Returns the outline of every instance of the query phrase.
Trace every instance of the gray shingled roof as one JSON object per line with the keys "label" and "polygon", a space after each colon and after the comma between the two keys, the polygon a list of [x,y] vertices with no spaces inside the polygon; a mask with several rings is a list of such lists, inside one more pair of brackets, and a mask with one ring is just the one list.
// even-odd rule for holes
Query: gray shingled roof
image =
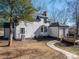
{"label": "gray shingled roof", "polygon": [[59,26],[62,27],[69,27],[69,26],[65,24],[59,23]]}
{"label": "gray shingled roof", "polygon": [[60,25],[57,23],[52,23],[48,26],[51,27],[58,27]]}
{"label": "gray shingled roof", "polygon": [[67,25],[56,22],[54,23],[52,23],[48,26],[51,27],[70,27]]}

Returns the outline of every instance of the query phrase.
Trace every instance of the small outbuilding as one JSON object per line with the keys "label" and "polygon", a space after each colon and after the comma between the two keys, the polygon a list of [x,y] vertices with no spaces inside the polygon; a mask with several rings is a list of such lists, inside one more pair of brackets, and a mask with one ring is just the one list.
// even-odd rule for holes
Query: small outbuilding
{"label": "small outbuilding", "polygon": [[6,22],[4,24],[4,38],[9,38],[9,33],[10,23]]}
{"label": "small outbuilding", "polygon": [[[4,22],[3,26],[4,28],[4,38],[7,39],[9,38],[10,34],[10,23],[8,22]],[[14,29],[14,25],[12,26],[13,28],[13,39],[15,34]]]}
{"label": "small outbuilding", "polygon": [[69,28],[70,27],[64,24],[59,24],[58,22],[56,23],[51,23],[49,27],[49,36],[51,36],[59,38],[63,38],[67,35]]}

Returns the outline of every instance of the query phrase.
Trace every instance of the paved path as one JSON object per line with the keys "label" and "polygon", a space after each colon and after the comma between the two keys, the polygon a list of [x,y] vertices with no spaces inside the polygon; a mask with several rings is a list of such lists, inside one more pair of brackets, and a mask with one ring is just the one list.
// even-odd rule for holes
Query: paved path
{"label": "paved path", "polygon": [[55,40],[53,41],[49,41],[47,44],[49,47],[54,49],[62,53],[68,57],[68,59],[79,59],[79,56],[66,51],[59,48],[54,45],[55,43],[60,42]]}

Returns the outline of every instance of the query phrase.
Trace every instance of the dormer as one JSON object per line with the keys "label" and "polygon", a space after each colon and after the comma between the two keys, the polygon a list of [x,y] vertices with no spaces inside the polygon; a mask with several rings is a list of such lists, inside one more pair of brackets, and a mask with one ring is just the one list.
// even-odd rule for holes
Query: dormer
{"label": "dormer", "polygon": [[46,12],[45,12],[42,14],[37,16],[36,21],[40,21],[44,23],[47,23],[48,22],[48,18]]}
{"label": "dormer", "polygon": [[48,19],[48,17],[44,16],[40,16],[41,21],[45,23],[47,23]]}

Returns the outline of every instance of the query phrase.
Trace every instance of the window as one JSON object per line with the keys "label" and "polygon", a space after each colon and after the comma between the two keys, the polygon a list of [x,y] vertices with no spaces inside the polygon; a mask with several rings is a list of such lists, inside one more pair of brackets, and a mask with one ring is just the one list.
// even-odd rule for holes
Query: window
{"label": "window", "polygon": [[44,32],[47,32],[47,27],[45,25],[44,30]]}
{"label": "window", "polygon": [[47,32],[47,27],[45,26],[41,26],[41,32]]}
{"label": "window", "polygon": [[25,28],[21,28],[20,31],[21,34],[24,34],[25,32]]}

